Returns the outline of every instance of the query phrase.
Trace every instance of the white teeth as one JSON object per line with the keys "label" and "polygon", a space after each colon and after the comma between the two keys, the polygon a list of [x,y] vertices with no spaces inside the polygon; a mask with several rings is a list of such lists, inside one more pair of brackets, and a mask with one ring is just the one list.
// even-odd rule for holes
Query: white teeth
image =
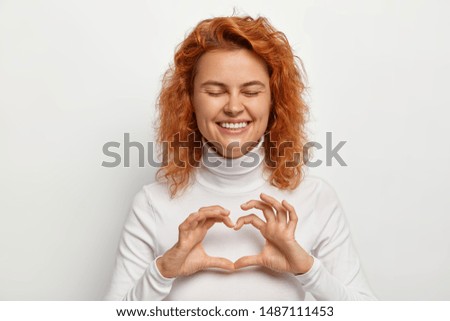
{"label": "white teeth", "polygon": [[248,124],[248,122],[232,123],[227,123],[223,122],[219,124],[221,125],[220,126],[225,128],[232,129],[238,129],[246,127]]}

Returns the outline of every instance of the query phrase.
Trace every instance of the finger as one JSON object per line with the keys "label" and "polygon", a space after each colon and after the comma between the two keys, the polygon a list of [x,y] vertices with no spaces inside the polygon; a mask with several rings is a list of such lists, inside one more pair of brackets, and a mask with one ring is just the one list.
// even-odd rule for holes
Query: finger
{"label": "finger", "polygon": [[235,225],[231,220],[229,217],[221,217],[217,218],[212,218],[205,220],[204,224],[202,226],[206,228],[207,229],[211,228],[214,224],[220,222],[224,223],[227,227],[232,228],[236,227],[235,226]]}
{"label": "finger", "polygon": [[211,219],[207,220],[206,219],[204,226],[207,229],[209,229],[218,221]]}
{"label": "finger", "polygon": [[230,228],[234,228],[235,226],[235,225],[229,217],[224,217],[223,219],[223,223]]}
{"label": "finger", "polygon": [[218,257],[207,257],[206,269],[207,268],[218,268],[227,270],[231,271],[234,270],[234,263],[227,259]]}
{"label": "finger", "polygon": [[293,231],[295,231],[298,221],[298,215],[297,215],[294,207],[289,203],[285,200],[282,201],[282,202],[284,206],[288,209],[288,217],[289,221],[288,224],[288,228]]}
{"label": "finger", "polygon": [[268,194],[260,193],[260,198],[265,202],[269,203],[272,207],[276,209],[277,213],[276,217],[278,222],[282,223],[287,224],[287,213],[286,209],[281,203],[271,196],[267,195]]}
{"label": "finger", "polygon": [[211,206],[207,206],[199,208],[198,212],[213,210],[215,210],[227,212],[228,211],[229,213],[229,210],[228,210],[223,207],[219,205],[213,205]]}
{"label": "finger", "polygon": [[258,215],[252,214],[248,214],[250,215],[243,216],[238,219],[234,228],[235,230],[239,230],[244,224],[250,224],[252,225],[259,230],[260,230],[264,227],[266,223],[257,216]]}
{"label": "finger", "polygon": [[262,211],[267,222],[275,221],[276,219],[275,215],[272,208],[267,203],[257,200],[250,200],[250,201],[241,205],[242,210],[248,210],[254,208],[259,209]]}
{"label": "finger", "polygon": [[207,219],[206,218],[206,217],[203,218],[198,221],[198,226],[199,226],[203,227]]}
{"label": "finger", "polygon": [[192,229],[193,228],[197,225],[193,223],[197,221],[197,224],[202,221],[204,221],[211,218],[223,218],[227,217],[230,213],[229,211],[221,209],[207,209],[209,210],[204,210],[200,211],[189,220],[189,224],[190,224]]}
{"label": "finger", "polygon": [[197,220],[192,222],[191,222],[189,226],[190,230],[194,230],[199,225],[199,221]]}
{"label": "finger", "polygon": [[219,217],[225,217],[229,215],[230,213],[229,211],[221,209],[213,209],[209,210],[204,210],[200,212],[191,213],[185,221],[179,226],[179,230],[181,231],[185,231],[195,229],[197,226],[199,221],[201,221],[204,219]]}
{"label": "finger", "polygon": [[179,226],[179,231],[186,231],[190,229],[190,226],[193,221],[197,219],[195,218],[199,215],[198,214],[196,211],[195,213],[191,213]]}
{"label": "finger", "polygon": [[257,256],[245,256],[238,259],[234,264],[234,268],[237,269],[238,269],[250,266],[261,265],[261,260],[259,255],[255,255]]}

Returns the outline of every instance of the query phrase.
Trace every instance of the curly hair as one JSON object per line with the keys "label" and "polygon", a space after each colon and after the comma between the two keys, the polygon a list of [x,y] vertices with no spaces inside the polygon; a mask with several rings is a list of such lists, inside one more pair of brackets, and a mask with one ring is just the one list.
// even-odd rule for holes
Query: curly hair
{"label": "curly hair", "polygon": [[[162,147],[163,166],[157,171],[157,180],[164,179],[169,182],[171,198],[188,185],[194,168],[193,164],[198,164],[202,156],[201,148],[196,148],[202,137],[197,125],[191,99],[193,91],[193,82],[196,72],[196,66],[199,59],[206,52],[219,49],[230,50],[245,48],[254,52],[266,62],[269,71],[272,106],[264,141],[265,161],[265,168],[270,174],[268,179],[271,184],[281,189],[295,189],[303,177],[303,164],[299,157],[303,160],[304,147],[306,140],[305,124],[308,113],[308,107],[303,98],[305,87],[305,75],[302,62],[299,57],[295,56],[285,35],[273,27],[265,17],[259,17],[255,19],[249,16],[243,17],[233,16],[229,17],[218,17],[201,21],[187,37],[177,47],[173,63],[163,76],[162,88],[158,98],[159,125],[157,129],[157,141]],[[184,142],[182,149],[178,142]]]}

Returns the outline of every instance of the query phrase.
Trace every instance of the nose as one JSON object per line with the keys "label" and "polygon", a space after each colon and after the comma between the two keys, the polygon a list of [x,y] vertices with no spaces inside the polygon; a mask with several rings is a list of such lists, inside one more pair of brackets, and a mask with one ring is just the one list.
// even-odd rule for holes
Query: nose
{"label": "nose", "polygon": [[239,94],[231,94],[230,93],[228,102],[225,105],[223,109],[224,113],[228,115],[229,116],[236,116],[240,114],[244,109],[244,104],[240,101]]}

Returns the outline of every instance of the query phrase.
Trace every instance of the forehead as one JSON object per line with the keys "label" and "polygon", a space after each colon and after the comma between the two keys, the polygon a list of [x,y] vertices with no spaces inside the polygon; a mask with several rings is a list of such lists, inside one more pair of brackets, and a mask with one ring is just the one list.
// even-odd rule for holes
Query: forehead
{"label": "forehead", "polygon": [[257,78],[260,80],[268,80],[269,77],[267,65],[263,59],[253,52],[247,49],[237,49],[233,50],[215,50],[207,52],[201,56],[196,66],[196,79],[213,78],[220,78],[221,80],[238,81],[245,81],[251,78]]}

